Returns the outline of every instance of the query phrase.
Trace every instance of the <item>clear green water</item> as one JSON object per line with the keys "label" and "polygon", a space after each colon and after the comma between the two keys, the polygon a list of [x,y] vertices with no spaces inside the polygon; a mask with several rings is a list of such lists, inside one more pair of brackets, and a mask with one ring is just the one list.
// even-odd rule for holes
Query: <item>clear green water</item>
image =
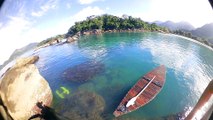
{"label": "clear green water", "polygon": [[[102,119],[114,119],[112,113],[130,88],[136,83],[139,78],[151,70],[160,65],[163,64],[167,67],[166,82],[162,90],[153,101],[138,110],[123,116],[119,119],[155,119],[185,111],[189,108],[194,106],[207,85],[213,77],[213,51],[183,38],[171,35],[167,35],[156,33],[148,33],[109,33],[101,35],[93,35],[81,37],[79,41],[72,43],[52,46],[38,50],[33,54],[41,56],[36,65],[39,69],[42,75],[47,79],[54,94],[54,101],[53,108],[64,117],[71,118],[80,111],[85,111],[78,117],[75,119],[87,119],[87,116],[93,116],[95,114],[86,109],[97,109],[93,103],[84,100],[92,93],[104,99],[98,104],[104,108],[95,112],[99,112]],[[77,83],[63,77],[64,71],[86,63],[92,62],[101,64],[103,69],[99,72],[91,77],[85,82]],[[60,98],[56,93],[56,90],[61,91],[61,85],[70,91],[70,94],[64,94],[64,98]],[[83,94],[76,103],[73,99],[79,93],[76,91],[83,91],[86,90],[85,95]],[[89,72],[87,73],[81,73],[82,76],[90,74]],[[82,66],[81,69],[88,66]],[[92,118],[96,120],[101,118]]]}

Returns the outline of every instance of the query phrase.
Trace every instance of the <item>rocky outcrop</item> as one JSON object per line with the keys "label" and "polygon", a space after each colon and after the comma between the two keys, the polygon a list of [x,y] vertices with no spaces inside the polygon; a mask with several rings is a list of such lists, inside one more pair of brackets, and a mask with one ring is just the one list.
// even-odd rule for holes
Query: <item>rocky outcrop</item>
{"label": "rocky outcrop", "polygon": [[102,30],[98,29],[94,29],[96,30],[93,30],[93,34],[102,34]]}
{"label": "rocky outcrop", "polygon": [[31,56],[33,57],[23,58],[17,60],[15,66],[14,64],[13,68],[25,67],[24,66],[35,63],[37,60],[38,62],[39,57],[37,56]]}
{"label": "rocky outcrop", "polygon": [[79,32],[75,34],[72,36],[67,37],[67,38],[66,42],[69,43],[73,42],[79,39],[80,36],[85,35],[89,35],[96,34],[97,35],[102,34],[103,31],[100,29],[93,29],[95,30],[91,30]]}
{"label": "rocky outcrop", "polygon": [[34,57],[30,57],[22,59],[17,60],[16,64],[7,71],[1,81],[2,81],[0,85],[0,95],[2,99],[3,105],[4,106],[6,107],[7,111],[13,119],[18,120],[26,120],[32,116],[38,113],[40,113],[40,110],[36,105],[37,102],[43,102],[45,105],[50,106],[52,101],[52,93],[48,83],[47,82],[39,73],[38,69],[37,68],[33,63],[34,63],[39,59],[38,56],[32,56]]}
{"label": "rocky outcrop", "polygon": [[95,30],[83,31],[82,34],[85,35],[98,34],[102,34],[102,30],[100,29],[93,29]]}
{"label": "rocky outcrop", "polygon": [[69,43],[76,41],[79,37],[77,35],[73,35],[75,36],[69,37],[67,38],[66,42]]}

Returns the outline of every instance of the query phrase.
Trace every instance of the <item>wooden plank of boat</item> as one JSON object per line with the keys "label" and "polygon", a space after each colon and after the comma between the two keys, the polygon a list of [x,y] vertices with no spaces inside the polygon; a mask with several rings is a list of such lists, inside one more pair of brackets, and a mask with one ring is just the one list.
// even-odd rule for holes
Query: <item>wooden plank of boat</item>
{"label": "wooden plank of boat", "polygon": [[[161,90],[162,89],[165,82],[166,72],[166,67],[163,65],[161,65],[148,73],[139,79],[139,81],[130,89],[126,95],[122,100],[117,108],[114,112],[113,114],[117,117],[128,113],[133,111],[145,105],[154,99],[156,96]],[[134,102],[134,103],[131,102],[135,101]]]}

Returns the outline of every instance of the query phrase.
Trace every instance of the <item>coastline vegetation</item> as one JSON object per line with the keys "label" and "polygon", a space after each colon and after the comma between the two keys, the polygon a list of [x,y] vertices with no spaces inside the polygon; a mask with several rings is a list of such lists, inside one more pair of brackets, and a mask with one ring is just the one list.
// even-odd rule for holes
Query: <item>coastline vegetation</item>
{"label": "coastline vegetation", "polygon": [[65,35],[66,34],[61,34],[63,35],[57,35],[53,37],[48,38],[44,40],[37,44],[37,47],[40,47],[47,44],[54,44],[54,42],[57,42],[57,44],[60,40],[64,39]]}
{"label": "coastline vegetation", "polygon": [[83,21],[77,22],[68,30],[67,36],[71,36],[77,34],[75,33],[81,32],[88,31],[96,29],[102,30],[103,32],[112,30],[119,31],[127,30],[131,31],[135,30],[152,31],[157,31],[168,32],[168,29],[164,27],[157,26],[155,23],[149,24],[149,23],[144,21],[139,18],[134,18],[131,16],[123,15],[121,18],[116,16],[105,14],[104,15],[98,16],[91,16],[87,17],[87,19]]}
{"label": "coastline vegetation", "polygon": [[213,48],[213,44],[209,42],[207,42],[209,41],[203,38],[198,37],[193,35],[192,34],[191,32],[187,32],[182,30],[177,30],[169,32],[177,35],[179,35],[193,39],[204,44]]}
{"label": "coastline vegetation", "polygon": [[[176,30],[172,31],[165,27],[161,27],[155,24],[156,23],[151,23],[151,24],[142,20],[140,19],[142,18],[135,18],[131,16],[125,15],[121,17],[113,16],[114,15],[103,14],[105,15],[97,16],[93,15],[86,18],[88,19],[81,21],[77,22],[72,26],[71,26],[66,34],[58,35],[53,37],[47,38],[49,39],[44,40],[37,45],[38,48],[43,47],[45,47],[53,44],[58,43],[63,39],[67,39],[67,41],[67,42],[71,42],[77,40],[80,35],[97,34],[103,33],[106,32],[114,32],[139,31],[143,32],[144,31],[148,31],[152,32],[156,31],[157,32],[170,33],[187,37],[196,40],[213,48],[213,44],[209,42],[206,39],[195,36],[190,32],[189,32],[182,30]],[[68,41],[69,37],[71,37],[71,40],[69,40]],[[95,32],[93,31],[96,30]]]}

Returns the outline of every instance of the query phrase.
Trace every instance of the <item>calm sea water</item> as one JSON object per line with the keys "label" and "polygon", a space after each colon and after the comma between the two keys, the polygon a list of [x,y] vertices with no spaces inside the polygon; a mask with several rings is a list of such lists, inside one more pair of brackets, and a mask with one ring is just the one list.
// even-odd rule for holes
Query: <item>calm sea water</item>
{"label": "calm sea water", "polygon": [[[90,95],[89,92],[103,98],[102,103],[98,102],[96,103],[104,108],[99,111],[95,111],[101,113],[100,116],[104,119],[114,119],[113,112],[127,92],[137,81],[142,76],[159,65],[163,64],[167,67],[166,82],[162,90],[153,101],[136,111],[120,117],[122,119],[150,119],[159,118],[186,111],[189,108],[194,106],[209,82],[213,77],[213,51],[198,44],[177,36],[155,33],[148,33],[108,33],[96,36],[97,35],[84,36],[80,38],[80,40],[73,43],[50,46],[37,51],[33,54],[41,56],[36,65],[39,68],[40,72],[46,79],[49,83],[54,95],[54,101],[53,108],[63,116],[69,119],[77,111],[81,110],[84,111],[86,106],[92,109],[97,109],[97,105],[90,106],[91,102],[83,101],[89,99]],[[67,79],[63,77],[66,70],[72,70],[72,73],[80,74],[81,79],[88,79],[83,82],[74,82],[70,79]],[[87,91],[83,97],[76,96],[77,91]],[[83,99],[79,104],[73,101],[73,97],[79,97],[79,99]],[[94,70],[92,67],[96,67],[99,71],[100,68],[102,72],[88,72]],[[86,116],[82,115],[82,116],[86,117],[94,114],[85,110]],[[63,94],[64,98],[60,98],[56,91]],[[62,87],[69,90],[69,94],[63,91]],[[90,100],[96,99],[94,96]],[[89,67],[90,70],[85,70]],[[71,108],[73,111],[69,112]]]}

